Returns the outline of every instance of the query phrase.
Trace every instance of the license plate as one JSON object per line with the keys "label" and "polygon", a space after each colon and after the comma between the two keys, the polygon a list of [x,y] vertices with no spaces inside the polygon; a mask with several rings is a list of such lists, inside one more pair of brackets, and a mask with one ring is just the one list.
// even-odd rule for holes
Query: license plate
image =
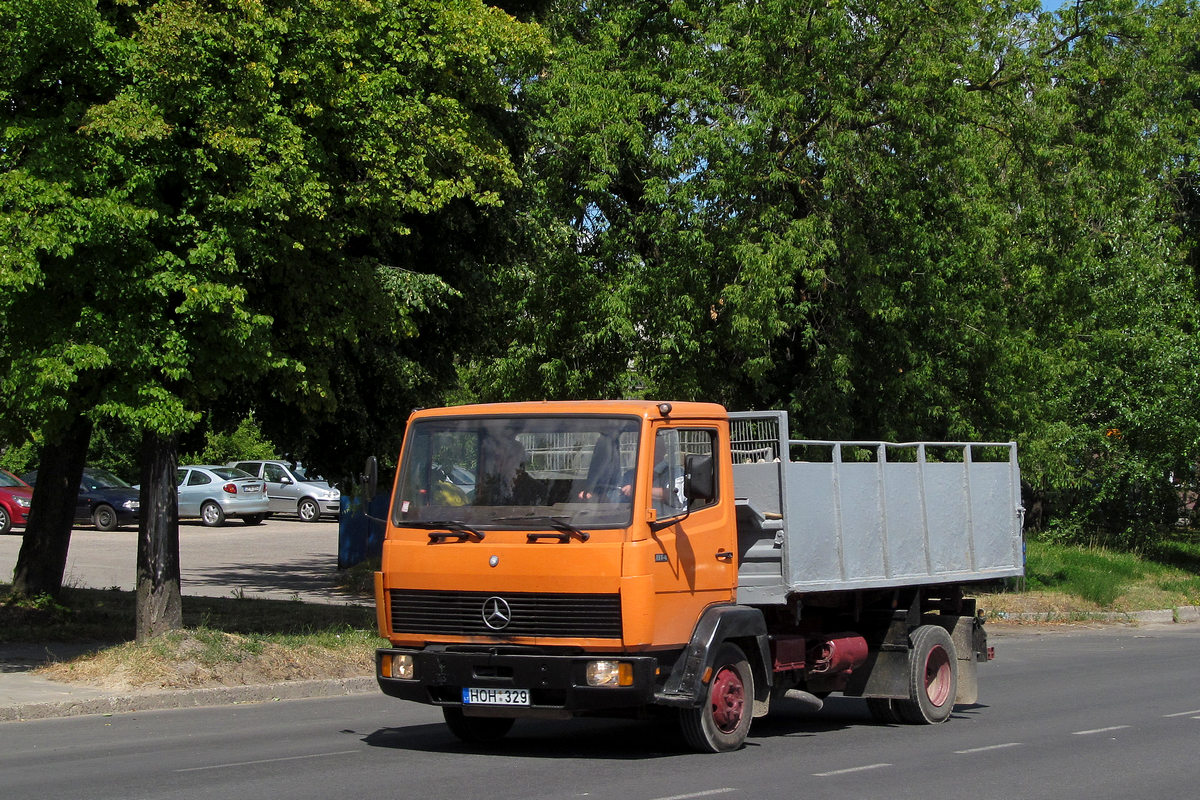
{"label": "license plate", "polygon": [[244,487],[244,491],[248,494],[260,493],[261,489],[261,486],[256,484],[251,484]]}
{"label": "license plate", "polygon": [[462,693],[462,703],[470,705],[530,706],[529,690],[525,689],[463,688]]}

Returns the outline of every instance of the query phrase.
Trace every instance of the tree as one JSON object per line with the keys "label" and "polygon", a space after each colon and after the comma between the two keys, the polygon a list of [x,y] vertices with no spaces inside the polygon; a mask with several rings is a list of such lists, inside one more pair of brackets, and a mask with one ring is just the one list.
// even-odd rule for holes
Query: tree
{"label": "tree", "polygon": [[1145,498],[1163,496],[1168,474],[1197,456],[1194,371],[1185,367],[1196,347],[1195,310],[1168,191],[1197,138],[1177,112],[1189,83],[1179,68],[1194,38],[1194,4],[1095,0],[1046,15],[1037,4],[694,2],[562,4],[544,19],[555,43],[553,63],[528,92],[534,130],[527,177],[531,251],[545,268],[528,267],[511,273],[516,318],[510,351],[476,365],[475,384],[483,397],[635,393],[719,400],[736,407],[788,407],[799,433],[821,438],[1018,439],[1030,484],[1060,493],[1078,519],[1118,534],[1147,520]]}
{"label": "tree", "polygon": [[[450,283],[477,268],[468,252],[449,264],[415,261],[411,241],[429,222],[496,206],[517,180],[502,124],[514,91],[533,68],[542,45],[538,31],[478,2],[417,0],[405,4],[164,0],[136,6],[80,3],[68,21],[54,19],[41,2],[8,7],[4,21],[16,29],[51,28],[21,37],[4,106],[17,124],[7,125],[0,201],[5,229],[19,245],[6,257],[3,344],[3,381],[33,388],[8,404],[29,421],[50,405],[67,418],[113,418],[143,433],[143,515],[139,552],[139,599],[149,605],[139,635],[173,624],[178,577],[173,488],[176,442],[209,408],[264,408],[274,420],[284,405],[322,423],[338,414],[371,413],[388,420],[429,387],[421,377],[445,349],[424,325],[461,290]],[[75,49],[39,50],[34,43],[58,39],[73,24]],[[376,394],[362,385],[385,372],[396,376]],[[27,542],[43,535],[31,525]],[[42,319],[35,308],[57,310]]]}

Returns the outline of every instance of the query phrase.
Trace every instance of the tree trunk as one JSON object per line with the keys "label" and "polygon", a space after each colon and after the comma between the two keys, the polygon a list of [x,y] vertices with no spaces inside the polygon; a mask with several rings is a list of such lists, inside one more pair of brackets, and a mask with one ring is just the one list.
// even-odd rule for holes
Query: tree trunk
{"label": "tree trunk", "polygon": [[140,642],[182,627],[182,609],[180,585],[178,512],[176,479],[177,463],[177,443],[175,438],[147,432],[143,436],[140,501],[140,516],[137,561],[136,612],[136,639]]}
{"label": "tree trunk", "polygon": [[13,577],[13,593],[32,597],[43,593],[57,597],[61,592],[82,473],[85,464],[92,426],[91,421],[81,415],[54,441],[44,443],[39,459],[37,479],[29,515]]}

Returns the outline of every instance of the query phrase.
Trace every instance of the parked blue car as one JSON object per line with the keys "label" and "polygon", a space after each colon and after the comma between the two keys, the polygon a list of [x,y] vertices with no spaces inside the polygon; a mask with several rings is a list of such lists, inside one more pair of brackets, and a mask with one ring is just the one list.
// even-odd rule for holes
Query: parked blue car
{"label": "parked blue car", "polygon": [[[74,521],[78,524],[92,524],[100,531],[112,531],[122,525],[137,524],[140,512],[139,491],[123,480],[109,471],[101,468],[85,468],[81,480]],[[36,486],[37,470],[22,476],[26,483]]]}

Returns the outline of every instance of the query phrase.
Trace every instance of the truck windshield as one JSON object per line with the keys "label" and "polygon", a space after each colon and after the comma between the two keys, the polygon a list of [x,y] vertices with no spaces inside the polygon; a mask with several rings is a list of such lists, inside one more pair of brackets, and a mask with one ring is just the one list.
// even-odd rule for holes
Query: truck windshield
{"label": "truck windshield", "polygon": [[637,456],[639,421],[633,418],[605,417],[489,417],[422,420],[414,424],[407,438],[392,510],[393,524],[452,522],[491,529],[562,530],[564,525],[576,528],[627,527],[632,519],[631,487]]}

